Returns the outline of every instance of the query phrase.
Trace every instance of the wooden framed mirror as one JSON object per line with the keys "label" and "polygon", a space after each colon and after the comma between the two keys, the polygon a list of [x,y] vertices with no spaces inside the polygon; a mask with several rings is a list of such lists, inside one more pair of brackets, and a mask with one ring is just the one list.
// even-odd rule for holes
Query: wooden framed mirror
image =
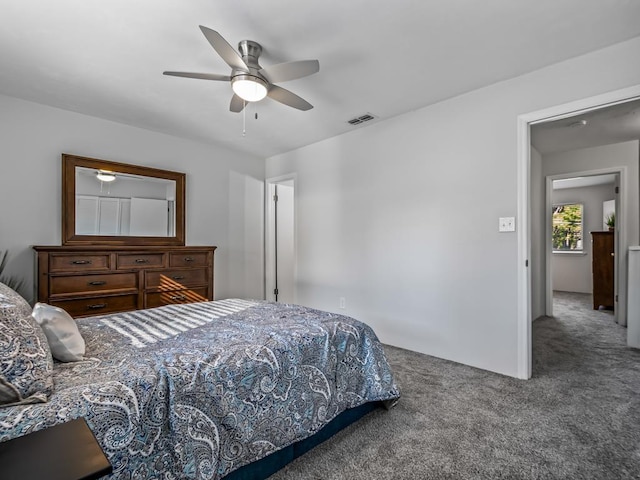
{"label": "wooden framed mirror", "polygon": [[185,245],[185,174],[177,172],[71,155],[62,153],[62,245]]}

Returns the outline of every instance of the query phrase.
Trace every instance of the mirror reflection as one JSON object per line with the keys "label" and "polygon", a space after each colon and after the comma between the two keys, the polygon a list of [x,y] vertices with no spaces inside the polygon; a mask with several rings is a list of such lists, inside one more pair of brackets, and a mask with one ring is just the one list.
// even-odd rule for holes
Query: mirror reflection
{"label": "mirror reflection", "polygon": [[176,233],[176,181],[162,178],[145,176],[122,172],[75,166],[75,235],[82,235],[160,237],[174,237]]}

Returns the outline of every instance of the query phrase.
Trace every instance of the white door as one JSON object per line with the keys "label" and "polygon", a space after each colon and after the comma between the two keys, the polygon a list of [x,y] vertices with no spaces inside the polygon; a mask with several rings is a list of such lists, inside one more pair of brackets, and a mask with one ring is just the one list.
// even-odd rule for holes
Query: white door
{"label": "white door", "polygon": [[130,236],[130,225],[131,203],[131,198],[120,198],[120,235],[126,236]]}
{"label": "white door", "polygon": [[131,198],[130,211],[130,235],[135,236],[167,236],[168,228],[168,204],[167,200],[140,198]]}
{"label": "white door", "polygon": [[295,303],[295,220],[294,195],[295,189],[293,180],[286,180],[268,184],[269,204],[267,211],[268,234],[267,238],[266,299],[284,303]]}
{"label": "white door", "polygon": [[[614,211],[616,212],[616,217],[614,231],[614,254],[615,258],[614,265],[614,318],[615,322],[627,326],[627,292],[620,292],[621,285],[620,278],[622,272],[626,270],[628,260],[626,256],[627,251],[623,251],[620,232],[625,230],[620,229],[623,216],[619,214],[621,212],[620,203],[620,199],[621,183],[620,174],[616,174],[615,185]],[[623,283],[626,289],[627,283]]]}
{"label": "white door", "polygon": [[99,208],[98,197],[94,196],[90,196],[76,195],[76,221],[75,230],[77,235],[96,235],[98,232],[98,226]]}
{"label": "white door", "polygon": [[98,231],[100,235],[118,235],[119,233],[120,204],[118,198],[111,198],[99,197],[99,226]]}

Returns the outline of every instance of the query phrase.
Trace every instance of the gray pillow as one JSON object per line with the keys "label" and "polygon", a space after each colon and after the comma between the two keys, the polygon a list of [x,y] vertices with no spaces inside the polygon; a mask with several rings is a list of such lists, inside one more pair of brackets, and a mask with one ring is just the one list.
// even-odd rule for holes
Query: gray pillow
{"label": "gray pillow", "polygon": [[53,361],[47,340],[44,333],[31,314],[32,309],[26,301],[16,292],[4,284],[0,283],[0,405],[26,403],[46,402],[48,396],[53,390],[52,374],[53,370]]}
{"label": "gray pillow", "polygon": [[64,309],[43,303],[36,303],[33,309],[32,315],[43,330],[47,338],[53,358],[63,362],[70,362],[83,360],[85,349],[85,342],[80,333],[75,321]]}

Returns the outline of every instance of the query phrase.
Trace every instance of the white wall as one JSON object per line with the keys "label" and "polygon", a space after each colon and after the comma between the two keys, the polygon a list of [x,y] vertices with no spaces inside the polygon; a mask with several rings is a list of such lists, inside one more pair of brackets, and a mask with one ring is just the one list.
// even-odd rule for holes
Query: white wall
{"label": "white wall", "polygon": [[2,148],[0,163],[0,249],[8,249],[12,257],[7,268],[8,273],[26,280],[29,285],[33,285],[34,255],[30,247],[34,245],[59,245],[61,241],[61,153],[66,153],[178,171],[186,172],[186,239],[188,245],[216,245],[215,262],[215,298],[234,296],[263,298],[263,202],[264,160],[217,147],[128,126],[0,95],[0,144]]}
{"label": "white wall", "polygon": [[639,163],[640,153],[638,140],[633,141],[544,155],[542,159],[542,177],[579,172],[598,170],[616,167],[626,167],[627,177],[627,185],[622,187],[621,194],[626,196],[627,210],[625,218],[620,220],[625,221],[625,227],[630,244],[637,244],[640,238],[640,184]]}
{"label": "white wall", "polygon": [[551,265],[553,290],[584,293],[592,293],[592,247],[590,231],[602,231],[602,220],[603,202],[614,198],[614,184],[575,188],[559,189],[552,191],[552,204],[578,203],[583,204],[583,254],[569,253],[553,253]]}
{"label": "white wall", "polygon": [[[517,237],[515,233],[498,233],[498,216],[515,216],[517,208],[517,119],[518,115],[640,83],[640,37],[636,39],[381,122],[267,160],[266,177],[296,173],[298,198],[298,302],[316,307],[347,313],[372,325],[384,342],[513,376],[517,375]],[[347,310],[338,310],[338,297],[346,297]]]}

